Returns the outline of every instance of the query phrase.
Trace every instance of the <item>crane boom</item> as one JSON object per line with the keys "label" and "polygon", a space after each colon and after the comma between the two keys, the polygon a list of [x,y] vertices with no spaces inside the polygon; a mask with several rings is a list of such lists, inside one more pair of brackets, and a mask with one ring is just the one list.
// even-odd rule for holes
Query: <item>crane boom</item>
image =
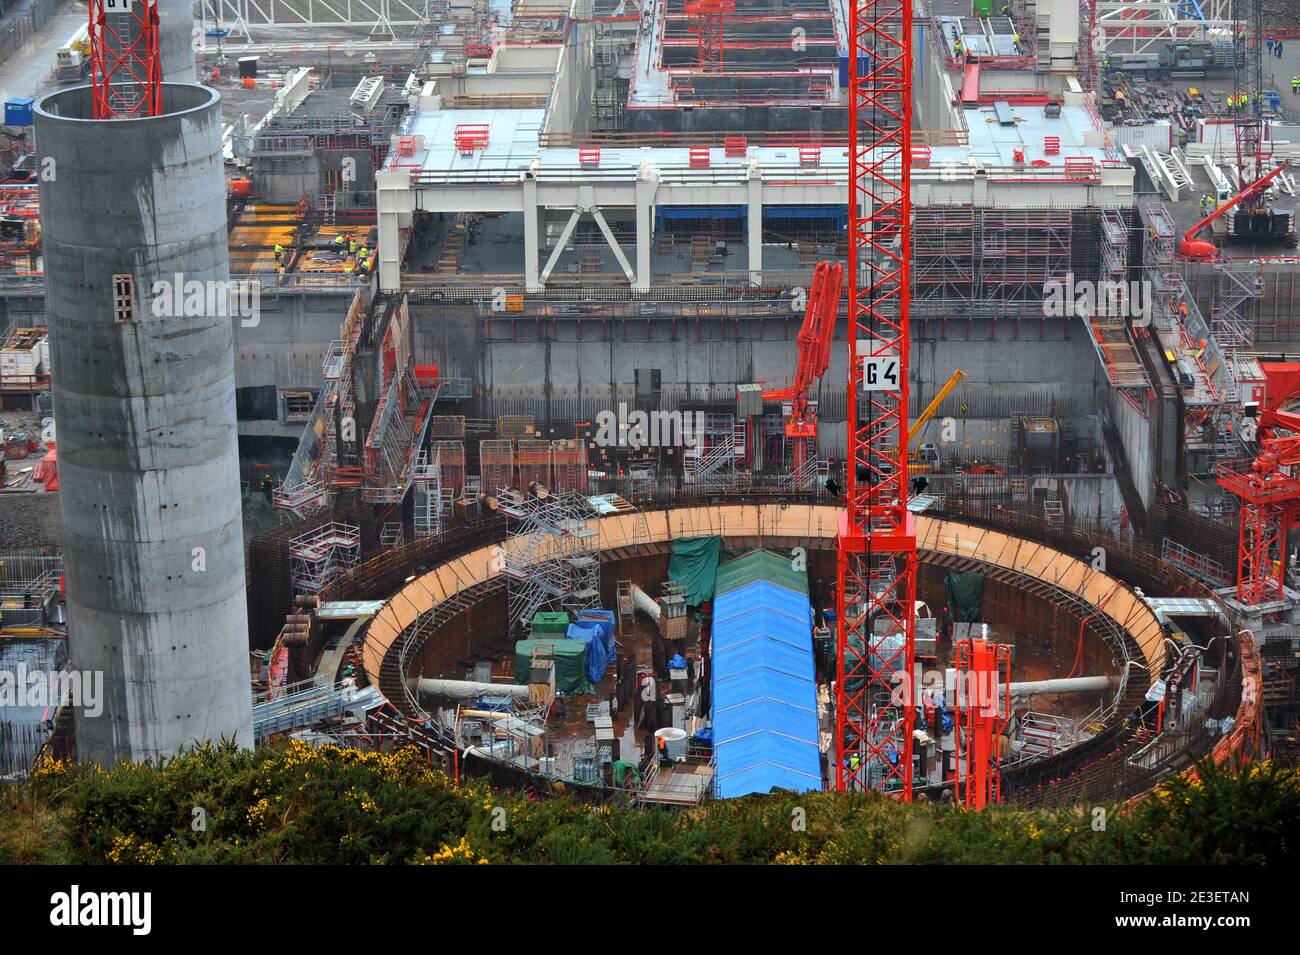
{"label": "crane boom", "polygon": [[966,373],[958,367],[952,374],[923,411],[914,424],[912,430],[910,444],[914,445],[920,438],[926,426],[936,413],[944,400],[959,383],[967,378]]}
{"label": "crane boom", "polygon": [[1267,187],[1289,164],[1289,160],[1283,160],[1279,165],[1244,188],[1234,197],[1189,228],[1184,234],[1177,251],[1182,257],[1202,261],[1213,261],[1218,256],[1218,248],[1211,242],[1195,238],[1198,233],[1239,204],[1249,204],[1257,197],[1261,195]]}
{"label": "crane boom", "polygon": [[789,386],[762,392],[765,400],[789,402],[784,424],[784,433],[791,443],[792,471],[797,481],[803,480],[807,463],[817,434],[816,405],[811,399],[812,392],[828,368],[843,283],[844,271],[842,264],[821,262],[814,269],[812,284],[805,307],[804,319],[797,337],[798,358],[794,380]]}

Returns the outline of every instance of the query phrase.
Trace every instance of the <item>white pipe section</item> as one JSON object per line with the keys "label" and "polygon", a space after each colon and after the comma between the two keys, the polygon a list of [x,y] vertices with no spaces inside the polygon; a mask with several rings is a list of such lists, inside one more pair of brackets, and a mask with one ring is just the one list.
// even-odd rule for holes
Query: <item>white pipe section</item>
{"label": "white pipe section", "polygon": [[659,623],[661,612],[659,605],[652,599],[636,584],[631,585],[631,595],[634,606],[648,615],[654,622]]}
{"label": "white pipe section", "polygon": [[1010,684],[1010,696],[1015,697],[1025,697],[1044,694],[1073,693],[1103,691],[1107,689],[1115,682],[1114,678],[1107,676],[1091,676],[1093,677],[1064,678],[1015,683]]}
{"label": "white pipe section", "polygon": [[421,695],[461,701],[472,700],[482,696],[506,696],[516,699],[528,700],[529,686],[486,683],[456,680],[430,679],[425,678],[418,681],[418,690]]}

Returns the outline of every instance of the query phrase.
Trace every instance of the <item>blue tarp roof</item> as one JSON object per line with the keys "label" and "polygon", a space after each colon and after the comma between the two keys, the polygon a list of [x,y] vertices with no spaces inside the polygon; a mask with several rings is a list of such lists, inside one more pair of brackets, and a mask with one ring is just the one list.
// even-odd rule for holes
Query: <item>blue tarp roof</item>
{"label": "blue tarp roof", "polygon": [[804,791],[822,788],[818,740],[816,690],[808,597],[762,579],[717,596],[714,603],[712,676],[713,730],[717,793],[723,799],[768,792],[775,788]]}

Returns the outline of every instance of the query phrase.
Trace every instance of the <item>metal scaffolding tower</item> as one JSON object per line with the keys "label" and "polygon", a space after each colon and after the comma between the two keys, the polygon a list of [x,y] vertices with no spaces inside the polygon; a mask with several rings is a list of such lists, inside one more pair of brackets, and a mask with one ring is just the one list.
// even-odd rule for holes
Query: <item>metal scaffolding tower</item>
{"label": "metal scaffolding tower", "polygon": [[329,583],[346,571],[356,567],[360,556],[360,526],[330,521],[291,540],[289,549],[293,590],[299,594],[318,593]]}
{"label": "metal scaffolding tower", "polygon": [[573,612],[597,607],[600,599],[599,580],[599,562],[595,555],[598,532],[587,524],[591,511],[584,497],[578,492],[551,492],[538,487],[533,493],[505,490],[499,499],[498,512],[511,519],[506,542],[501,551],[501,573],[509,580],[508,603],[511,631],[526,634],[534,614],[543,610],[563,609]]}
{"label": "metal scaffolding tower", "polygon": [[443,486],[441,460],[442,447],[435,447],[431,450],[421,450],[417,459],[414,476],[415,495],[414,502],[413,528],[415,537],[441,537],[444,526],[444,518],[451,508],[454,493],[451,488]]}
{"label": "metal scaffolding tower", "polygon": [[683,456],[683,483],[694,488],[728,489],[736,486],[738,479],[736,460],[745,452],[744,421],[738,422],[733,414],[705,414],[702,424],[697,423],[690,434]]}

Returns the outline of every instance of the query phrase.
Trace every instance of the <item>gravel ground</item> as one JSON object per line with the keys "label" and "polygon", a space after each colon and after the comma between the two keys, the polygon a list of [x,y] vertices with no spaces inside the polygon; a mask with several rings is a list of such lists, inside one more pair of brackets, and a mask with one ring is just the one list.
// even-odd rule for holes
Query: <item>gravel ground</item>
{"label": "gravel ground", "polygon": [[52,548],[61,549],[59,494],[27,493],[0,493],[0,552],[16,553],[45,551]]}

